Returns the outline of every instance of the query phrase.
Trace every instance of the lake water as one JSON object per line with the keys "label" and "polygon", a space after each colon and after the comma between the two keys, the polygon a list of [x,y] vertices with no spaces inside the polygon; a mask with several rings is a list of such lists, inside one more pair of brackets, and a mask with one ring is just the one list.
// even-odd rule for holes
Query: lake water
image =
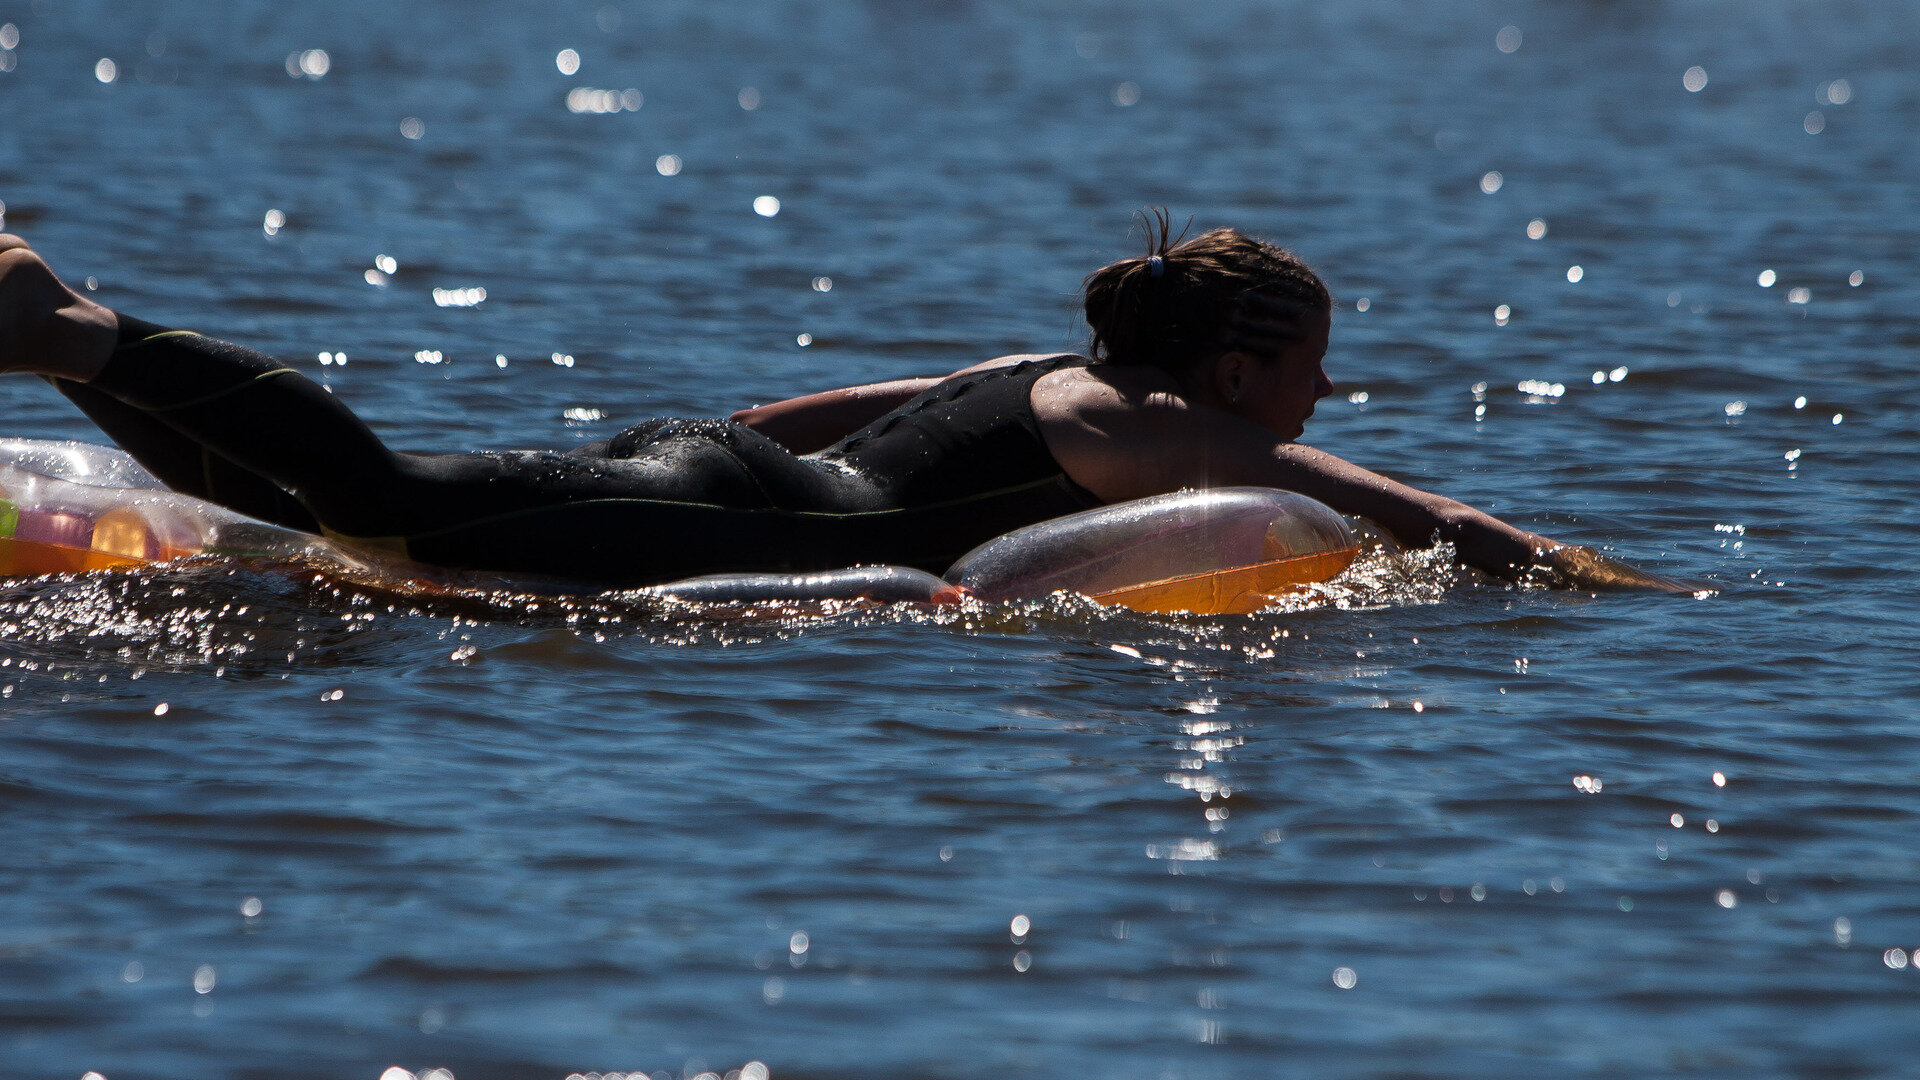
{"label": "lake water", "polygon": [[[365,1078],[445,1068],[462,1080],[600,1073],[806,1077],[1890,1076],[1914,1071],[1920,977],[1920,714],[1912,592],[1920,511],[1920,225],[1920,8],[1902,2],[1091,2],[191,4],[15,0],[1,6],[0,190],[6,221],[109,306],[287,355],[410,449],[569,444],[654,414],[702,415],[846,382],[943,372],[1003,352],[1074,347],[1079,277],[1140,247],[1129,216],[1149,204],[1284,241],[1321,269],[1338,297],[1329,398],[1307,441],[1553,535],[1714,585],[1712,598],[1531,592],[1455,578],[1435,556],[1376,556],[1327,603],[1243,618],[1141,617],[1062,600],[939,616],[882,610],[825,619],[705,620],[605,598],[408,605],[321,579],[215,566],[0,587],[0,1076]],[[75,411],[33,379],[0,380],[1,435],[98,439]],[[436,306],[432,290],[486,290],[477,306]]]}

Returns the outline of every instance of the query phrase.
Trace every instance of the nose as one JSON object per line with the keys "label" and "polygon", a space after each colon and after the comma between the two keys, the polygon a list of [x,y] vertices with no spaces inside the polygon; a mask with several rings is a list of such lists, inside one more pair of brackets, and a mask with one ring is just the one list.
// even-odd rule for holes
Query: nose
{"label": "nose", "polygon": [[1326,373],[1323,365],[1316,368],[1316,376],[1314,386],[1314,396],[1316,401],[1331,395],[1334,391],[1334,385]]}

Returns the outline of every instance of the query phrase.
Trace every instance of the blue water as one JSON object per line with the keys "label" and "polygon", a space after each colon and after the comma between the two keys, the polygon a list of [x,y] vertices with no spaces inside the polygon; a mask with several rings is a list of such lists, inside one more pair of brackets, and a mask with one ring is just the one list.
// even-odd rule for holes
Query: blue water
{"label": "blue water", "polygon": [[[287,355],[409,449],[569,444],[653,414],[704,415],[844,382],[943,372],[998,353],[1075,346],[1074,290],[1088,269],[1139,249],[1129,215],[1146,204],[1283,240],[1323,270],[1340,301],[1329,368],[1340,387],[1309,427],[1309,442],[1548,533],[1714,585],[1711,599],[1518,591],[1452,575],[1434,555],[1376,555],[1320,605],[1242,618],[1139,617],[1063,600],[936,617],[899,612],[725,621],[618,599],[412,601],[313,576],[217,565],[0,587],[0,1077],[365,1077],[445,1068],[462,1080],[600,1073],[814,1077],[1910,1076],[1920,995],[1920,697],[1913,678],[1920,226],[1920,8],[1900,2],[986,3],[124,4],[31,0],[0,5],[18,47],[0,52],[0,191],[6,222],[107,305]],[[98,439],[70,406],[32,379],[0,380],[4,435]],[[638,90],[637,110],[570,113],[568,91]],[[478,307],[435,307],[432,289],[486,289]],[[288,74],[311,49],[327,53],[321,77]]]}

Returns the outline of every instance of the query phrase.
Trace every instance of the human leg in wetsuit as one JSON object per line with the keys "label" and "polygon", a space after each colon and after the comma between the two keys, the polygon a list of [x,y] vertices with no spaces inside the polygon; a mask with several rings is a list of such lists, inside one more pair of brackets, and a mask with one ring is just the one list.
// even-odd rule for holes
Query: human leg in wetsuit
{"label": "human leg in wetsuit", "polygon": [[[244,347],[119,316],[111,349],[75,350],[69,359],[26,360],[36,343],[9,342],[0,331],[0,368],[43,373],[168,484],[255,516],[398,549],[416,560],[454,567],[555,575],[606,583],[638,584],[731,569],[821,569],[857,561],[857,515],[879,508],[871,485],[800,459],[747,428],[720,421],[654,421],[580,452],[537,451],[426,455],[393,452],[341,402],[294,370]],[[22,280],[13,267],[0,274],[0,330],[7,324],[9,298],[45,282]],[[41,264],[23,269],[59,283]],[[60,286],[73,303],[90,303]],[[0,246],[0,260],[16,254]]]}

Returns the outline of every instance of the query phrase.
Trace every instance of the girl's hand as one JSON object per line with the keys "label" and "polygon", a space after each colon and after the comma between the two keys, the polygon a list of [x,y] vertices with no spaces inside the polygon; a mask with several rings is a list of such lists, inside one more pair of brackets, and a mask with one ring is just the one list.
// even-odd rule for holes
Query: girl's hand
{"label": "girl's hand", "polygon": [[1673,593],[1698,593],[1712,591],[1709,586],[1642,571],[1587,546],[1564,545],[1542,552],[1535,564],[1520,580],[1557,588],[1611,590],[1633,590],[1640,589]]}

